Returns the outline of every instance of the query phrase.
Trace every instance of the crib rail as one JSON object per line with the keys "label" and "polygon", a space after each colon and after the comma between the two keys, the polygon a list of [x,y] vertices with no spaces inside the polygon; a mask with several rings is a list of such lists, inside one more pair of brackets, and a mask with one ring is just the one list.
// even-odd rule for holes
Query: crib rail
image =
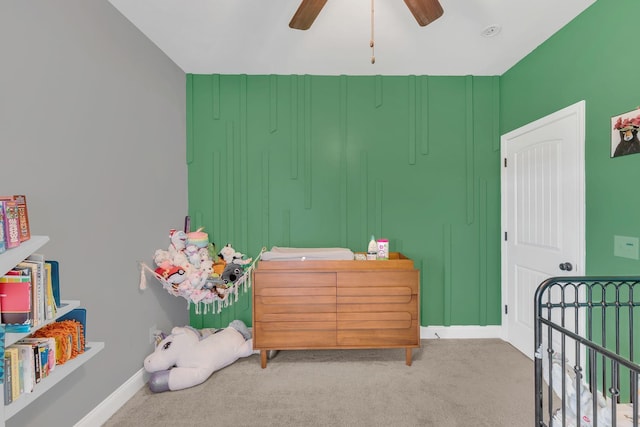
{"label": "crib rail", "polygon": [[640,351],[640,338],[635,339],[635,333],[640,330],[640,277],[553,277],[541,283],[535,293],[534,339],[536,352],[534,362],[536,427],[579,426],[608,427],[629,426],[638,427],[640,366],[638,362]]}

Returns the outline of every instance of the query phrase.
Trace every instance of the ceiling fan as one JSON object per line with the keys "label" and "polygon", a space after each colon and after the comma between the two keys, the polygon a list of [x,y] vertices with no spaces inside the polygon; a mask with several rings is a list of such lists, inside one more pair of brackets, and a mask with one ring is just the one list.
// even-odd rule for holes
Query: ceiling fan
{"label": "ceiling fan", "polygon": [[[420,26],[425,26],[432,22],[443,15],[443,9],[438,0],[403,0],[417,21]],[[308,30],[328,0],[302,0],[298,8],[288,26],[293,29],[304,30]]]}

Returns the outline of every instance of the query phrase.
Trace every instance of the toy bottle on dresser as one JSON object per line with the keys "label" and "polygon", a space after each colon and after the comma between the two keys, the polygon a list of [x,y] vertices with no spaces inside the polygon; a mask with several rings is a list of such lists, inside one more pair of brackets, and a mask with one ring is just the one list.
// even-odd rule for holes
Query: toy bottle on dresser
{"label": "toy bottle on dresser", "polygon": [[378,248],[377,243],[374,236],[372,235],[370,241],[368,245],[367,256],[367,260],[376,260],[377,258]]}
{"label": "toy bottle on dresser", "polygon": [[377,242],[377,259],[380,260],[388,260],[389,258],[389,243],[388,239],[378,239]]}

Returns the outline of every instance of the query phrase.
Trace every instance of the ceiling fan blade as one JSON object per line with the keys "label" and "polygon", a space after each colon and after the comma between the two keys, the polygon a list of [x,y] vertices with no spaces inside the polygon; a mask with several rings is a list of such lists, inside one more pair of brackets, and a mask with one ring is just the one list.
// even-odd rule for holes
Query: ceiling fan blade
{"label": "ceiling fan blade", "polygon": [[438,0],[404,0],[407,6],[417,21],[420,26],[425,26],[442,16],[444,12],[443,9]]}
{"label": "ceiling fan blade", "polygon": [[328,0],[302,0],[302,1],[296,12],[290,22],[289,27],[293,29],[306,30],[310,27],[327,1]]}

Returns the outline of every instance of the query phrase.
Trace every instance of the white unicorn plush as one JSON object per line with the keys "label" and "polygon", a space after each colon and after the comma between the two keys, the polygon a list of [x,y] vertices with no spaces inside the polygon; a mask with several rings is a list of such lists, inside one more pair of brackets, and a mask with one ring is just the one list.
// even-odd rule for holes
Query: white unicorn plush
{"label": "white unicorn plush", "polygon": [[200,384],[209,378],[212,373],[229,365],[241,357],[246,357],[254,354],[251,333],[241,320],[234,320],[225,329],[195,329],[189,326],[173,328],[171,334],[162,340],[157,346],[154,352],[144,359],[144,369],[151,374],[148,383],[150,390],[155,393],[159,392],[180,390]]}

